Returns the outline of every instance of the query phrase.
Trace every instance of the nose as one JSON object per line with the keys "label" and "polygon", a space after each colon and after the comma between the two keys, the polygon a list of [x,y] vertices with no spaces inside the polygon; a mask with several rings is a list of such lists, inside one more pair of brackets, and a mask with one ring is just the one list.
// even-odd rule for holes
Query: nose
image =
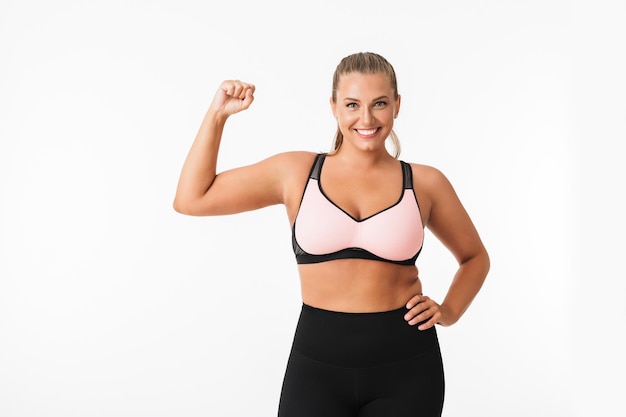
{"label": "nose", "polygon": [[367,125],[371,124],[374,119],[372,112],[370,108],[366,106],[364,106],[362,111],[361,118],[364,124]]}

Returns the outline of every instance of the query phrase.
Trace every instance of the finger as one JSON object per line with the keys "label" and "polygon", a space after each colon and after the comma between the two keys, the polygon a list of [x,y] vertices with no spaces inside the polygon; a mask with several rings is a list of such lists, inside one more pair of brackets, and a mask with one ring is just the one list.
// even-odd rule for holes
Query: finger
{"label": "finger", "polygon": [[414,325],[422,323],[426,321],[432,317],[433,313],[430,309],[426,309],[420,312],[421,313],[416,314],[408,320],[408,324],[413,326]]}
{"label": "finger", "polygon": [[244,110],[248,108],[252,103],[254,100],[253,90],[251,89],[247,89],[249,90],[246,90],[245,96],[242,102],[242,110]]}
{"label": "finger", "polygon": [[234,82],[232,81],[224,81],[221,86],[221,88],[224,92],[227,95],[231,97],[234,90]]}
{"label": "finger", "polygon": [[414,296],[407,302],[406,307],[407,309],[411,309],[418,304],[426,299],[428,297],[424,297],[421,293]]}
{"label": "finger", "polygon": [[246,99],[247,98],[249,94],[253,94],[255,89],[254,85],[246,83],[245,83],[243,84],[242,85],[242,90],[240,94],[240,98],[242,99]]}
{"label": "finger", "polygon": [[232,97],[242,99],[243,97],[242,93],[244,92],[244,86],[240,83],[236,83],[233,85],[234,89],[233,87]]}
{"label": "finger", "polygon": [[437,323],[430,320],[417,326],[417,329],[421,331],[427,330],[433,327],[433,326]]}
{"label": "finger", "polygon": [[239,98],[243,98],[245,88],[248,84],[242,82],[238,80],[227,80],[222,83],[222,88],[225,93],[229,96]]}
{"label": "finger", "polygon": [[418,326],[418,330],[426,330],[436,325],[441,315],[439,312],[436,312],[430,319],[423,323]]}
{"label": "finger", "polygon": [[[404,317],[406,321],[411,321],[416,319],[417,317],[419,320],[419,316],[424,314],[425,310],[426,312],[430,306],[429,305],[427,301],[422,301],[418,303],[406,313]],[[412,323],[414,324],[417,322],[415,321]]]}
{"label": "finger", "polygon": [[419,324],[431,319],[434,317],[436,322],[438,322],[440,317],[441,317],[440,306],[432,300],[429,300],[421,303],[412,310],[415,314],[406,321],[411,325]]}

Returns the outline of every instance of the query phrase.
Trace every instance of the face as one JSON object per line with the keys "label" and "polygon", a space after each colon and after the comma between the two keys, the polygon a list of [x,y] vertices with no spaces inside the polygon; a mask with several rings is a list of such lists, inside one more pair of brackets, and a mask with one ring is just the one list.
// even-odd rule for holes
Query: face
{"label": "face", "polygon": [[342,76],[339,82],[336,93],[336,102],[331,101],[332,111],[338,122],[338,126],[344,137],[342,147],[348,145],[364,151],[372,151],[384,148],[386,139],[390,134],[393,127],[393,121],[399,110],[400,104],[400,97],[394,100],[394,92],[388,77],[383,73],[371,74],[365,74],[354,72]]}

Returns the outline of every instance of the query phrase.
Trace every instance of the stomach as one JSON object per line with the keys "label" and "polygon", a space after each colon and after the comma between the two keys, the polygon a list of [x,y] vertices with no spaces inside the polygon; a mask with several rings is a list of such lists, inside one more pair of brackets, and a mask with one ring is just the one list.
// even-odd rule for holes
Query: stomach
{"label": "stomach", "polygon": [[378,312],[394,310],[404,306],[413,295],[422,294],[422,286],[420,281],[417,267],[412,265],[407,266],[371,260],[357,259],[340,259],[319,263],[298,265],[301,285],[302,300],[304,304],[326,310],[344,312]]}

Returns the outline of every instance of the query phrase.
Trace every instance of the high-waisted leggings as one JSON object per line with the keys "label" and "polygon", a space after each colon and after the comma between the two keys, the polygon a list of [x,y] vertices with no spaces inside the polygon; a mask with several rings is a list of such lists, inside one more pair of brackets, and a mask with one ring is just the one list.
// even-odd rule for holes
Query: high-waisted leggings
{"label": "high-waisted leggings", "polygon": [[440,349],[435,327],[422,331],[404,321],[405,308],[385,312],[367,313],[352,313],[334,312],[303,305],[284,378],[278,413],[278,417],[441,417],[444,398],[444,376]]}

